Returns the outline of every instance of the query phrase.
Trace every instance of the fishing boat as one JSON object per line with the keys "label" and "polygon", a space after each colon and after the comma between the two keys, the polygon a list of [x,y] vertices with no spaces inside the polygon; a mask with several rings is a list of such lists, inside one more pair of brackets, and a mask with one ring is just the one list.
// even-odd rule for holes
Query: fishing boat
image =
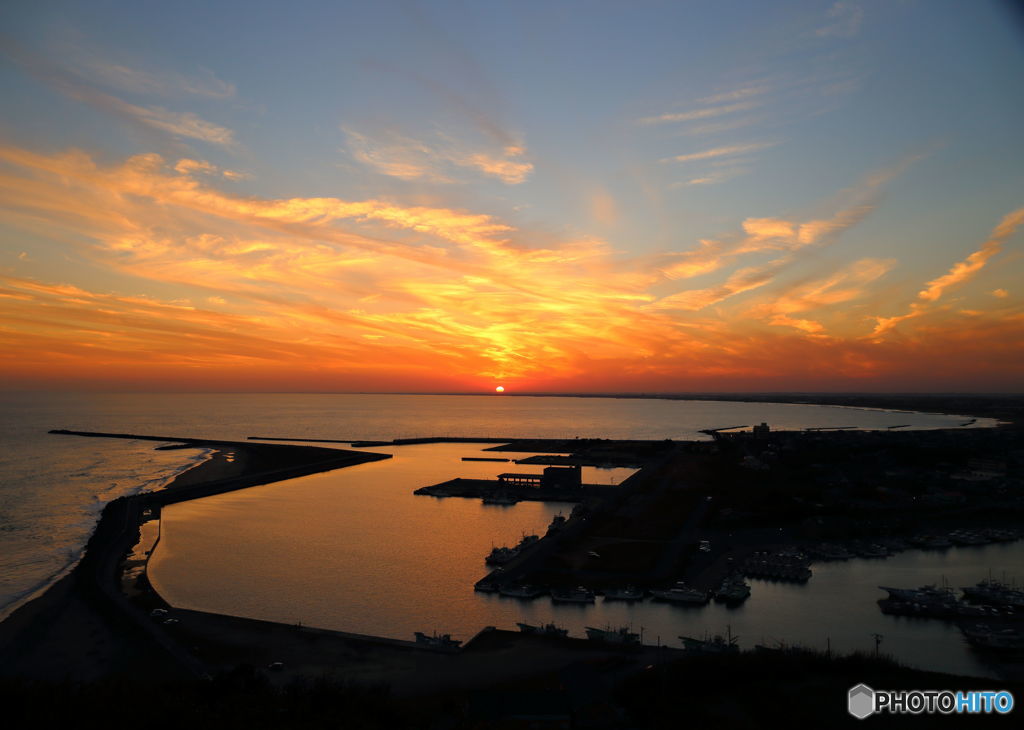
{"label": "fishing boat", "polygon": [[541,626],[536,626],[524,623],[517,622],[517,625],[522,633],[540,635],[559,637],[565,637],[569,634],[567,629],[561,628],[552,623],[548,623]]}
{"label": "fishing boat", "polygon": [[640,644],[640,635],[630,631],[629,627],[621,627],[614,631],[609,628],[603,629],[592,627],[586,627],[585,630],[588,639],[595,641],[601,641],[610,643],[633,644]]}
{"label": "fishing boat", "polygon": [[738,637],[734,637],[731,633],[731,627],[727,625],[727,632],[725,636],[717,634],[709,638],[699,639],[687,636],[678,636],[687,652],[702,654],[714,654],[739,653],[739,647],[737,643]]}
{"label": "fishing boat", "polygon": [[456,649],[461,645],[462,641],[451,638],[450,634],[446,634],[438,635],[435,633],[429,636],[418,631],[414,633],[416,643],[432,647],[441,648]]}

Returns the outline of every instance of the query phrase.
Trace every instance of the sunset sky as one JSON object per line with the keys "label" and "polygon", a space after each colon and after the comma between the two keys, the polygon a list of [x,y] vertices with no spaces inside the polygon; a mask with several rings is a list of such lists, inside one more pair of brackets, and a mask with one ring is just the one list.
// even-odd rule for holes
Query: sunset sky
{"label": "sunset sky", "polygon": [[0,6],[0,376],[4,388],[328,391],[654,391],[1021,391],[1024,380],[1024,19],[1010,4],[983,0],[845,0],[841,2],[557,2],[24,2],[12,0]]}

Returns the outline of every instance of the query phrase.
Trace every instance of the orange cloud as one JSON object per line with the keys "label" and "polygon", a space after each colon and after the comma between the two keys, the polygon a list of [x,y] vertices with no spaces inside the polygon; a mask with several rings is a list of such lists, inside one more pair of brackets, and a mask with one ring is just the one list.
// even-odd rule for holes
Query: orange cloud
{"label": "orange cloud", "polygon": [[784,263],[782,260],[776,260],[764,266],[743,268],[733,273],[723,284],[699,290],[689,290],[665,297],[657,302],[653,307],[661,309],[699,310],[722,301],[733,296],[747,292],[765,285],[771,281]]}
{"label": "orange cloud", "polygon": [[837,306],[864,296],[867,290],[867,285],[884,275],[896,264],[895,260],[862,259],[825,278],[799,283],[768,295],[752,305],[746,312],[747,316],[765,320],[774,325],[792,327],[811,334],[826,335],[826,327],[821,321],[794,317],[794,314],[817,311],[828,316]]}
{"label": "orange cloud", "polygon": [[510,185],[522,184],[534,170],[533,164],[516,159],[526,154],[525,147],[514,144],[506,145],[499,151],[470,150],[448,138],[442,138],[437,144],[430,144],[392,132],[379,133],[372,137],[343,127],[348,140],[348,150],[358,161],[382,174],[406,180],[425,179],[435,182],[448,183],[458,182],[455,176],[455,168],[472,169]]}
{"label": "orange cloud", "polygon": [[992,258],[1001,252],[1004,244],[1024,222],[1024,208],[1020,208],[1006,215],[993,230],[989,238],[978,249],[962,261],[955,263],[946,274],[927,283],[924,289],[918,292],[918,301],[911,303],[910,308],[905,314],[889,317],[876,317],[876,325],[871,335],[878,338],[902,322],[919,317],[929,311],[930,306],[939,300],[948,289],[956,287],[973,278],[988,262]]}
{"label": "orange cloud", "polygon": [[663,159],[662,162],[676,162],[681,163],[725,157],[733,157],[739,155],[773,146],[773,143],[750,143],[744,144],[718,147],[709,149],[698,152],[683,154]]}
{"label": "orange cloud", "polygon": [[928,302],[934,302],[942,296],[945,290],[972,278],[990,259],[1001,251],[1003,243],[1024,223],[1024,207],[1007,215],[993,231],[991,237],[982,246],[963,261],[956,263],[947,274],[928,283],[925,289],[918,293],[918,298]]}
{"label": "orange cloud", "polygon": [[729,114],[739,111],[746,111],[759,105],[755,102],[746,101],[726,105],[707,107],[680,113],[669,113],[638,119],[636,124],[645,125],[651,125],[707,119]]}
{"label": "orange cloud", "polygon": [[716,271],[742,255],[768,251],[795,252],[802,248],[831,242],[843,231],[863,220],[873,209],[872,205],[858,204],[838,211],[831,219],[807,221],[803,223],[776,218],[747,218],[741,225],[746,236],[721,240],[705,239],[700,241],[700,247],[685,253],[671,255],[661,271],[668,279],[684,279]]}
{"label": "orange cloud", "polygon": [[[801,221],[768,216],[747,219],[735,236],[705,242],[693,252],[657,258],[630,259],[596,237],[545,238],[546,246],[530,245],[531,233],[488,215],[448,207],[326,197],[272,199],[228,194],[214,186],[222,179],[210,163],[192,159],[169,163],[158,155],[139,155],[116,164],[102,164],[82,152],[48,155],[0,146],[0,222],[61,244],[75,267],[40,278],[38,262],[9,260],[35,274],[0,275],[0,371],[9,382],[113,385],[117,377],[140,387],[472,390],[498,377],[519,389],[560,387],[676,390],[790,383],[828,371],[835,382],[903,377],[904,363],[934,356],[932,342],[954,342],[974,355],[1021,328],[1021,319],[1010,297],[1003,312],[922,318],[895,342],[872,342],[851,331],[843,307],[865,295],[892,263],[865,258],[827,275],[784,284],[806,246],[826,244],[865,214],[866,206],[849,204],[830,218]],[[775,260],[730,271],[724,282],[690,291],[670,290],[678,278],[716,271],[747,254],[781,250]],[[1006,344],[992,368],[1005,375],[1013,348]],[[968,328],[976,338],[969,343],[954,327]]]}

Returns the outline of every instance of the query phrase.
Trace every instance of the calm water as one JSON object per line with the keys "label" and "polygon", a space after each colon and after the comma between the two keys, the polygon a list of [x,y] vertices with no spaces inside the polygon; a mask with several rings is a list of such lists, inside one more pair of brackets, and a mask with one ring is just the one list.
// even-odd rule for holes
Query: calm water
{"label": "calm water", "polygon": [[[154,577],[173,603],[237,614],[406,638],[415,630],[448,630],[465,639],[485,624],[504,626],[553,619],[580,634],[584,625],[631,623],[645,628],[645,639],[678,644],[677,633],[719,631],[730,622],[744,645],[773,638],[822,646],[827,634],[836,648],[868,648],[872,630],[886,634],[885,648],[903,656],[902,642],[926,646],[938,637],[959,641],[939,625],[895,624],[876,613],[873,572],[858,584],[853,565],[819,570],[807,590],[757,583],[753,598],[737,612],[713,607],[692,614],[666,605],[555,608],[544,599],[528,604],[472,593],[471,584],[485,572],[483,557],[493,544],[513,543],[525,532],[542,532],[554,514],[568,506],[522,503],[514,507],[489,507],[475,501],[413,497],[412,488],[453,477],[494,474],[508,465],[459,461],[475,449],[465,444],[398,448],[396,459],[175,506],[165,514],[164,538],[154,563]],[[156,452],[152,443],[86,439],[45,434],[49,428],[60,428],[239,439],[252,435],[304,438],[390,438],[429,435],[660,438],[703,438],[698,429],[768,422],[774,427],[847,426],[874,428],[910,423],[916,428],[950,427],[963,422],[961,417],[805,405],[582,398],[522,398],[487,396],[263,395],[72,395],[4,394],[0,400],[0,616],[55,579],[76,560],[104,503],[119,495],[157,487],[204,456],[194,451]],[[954,566],[963,565],[966,580],[1024,563],[1020,553],[1000,567],[997,553],[969,566],[954,549],[946,558],[919,557],[952,580]],[[867,612],[849,633],[830,628],[826,618],[854,609],[846,599],[865,587]],[[923,575],[885,580],[914,584],[939,577]],[[614,474],[596,471],[586,479],[606,483]],[[884,563],[885,569],[916,558],[904,556]],[[968,671],[963,655],[947,668]],[[830,571],[840,571],[828,591]],[[970,560],[988,554],[974,548]]]}
{"label": "calm water", "polygon": [[572,506],[523,502],[513,507],[484,506],[477,500],[435,498],[411,495],[413,489],[454,476],[493,476],[508,465],[460,462],[459,457],[481,453],[466,444],[389,448],[395,459],[176,505],[163,511],[162,540],[149,567],[155,586],[175,606],[407,639],[417,630],[447,632],[466,640],[486,624],[513,629],[517,621],[536,623],[552,621],[583,637],[585,626],[632,625],[649,642],[681,646],[677,636],[724,632],[729,625],[744,647],[781,641],[824,649],[828,640],[836,651],[872,650],[874,633],[882,633],[884,650],[912,664],[938,670],[978,675],[992,673],[965,647],[956,626],[933,621],[898,619],[882,615],[874,601],[884,596],[877,585],[913,586],[946,580],[953,586],[970,585],[989,574],[1010,574],[1024,566],[1024,550],[1019,544],[952,549],[943,553],[908,552],[884,561],[853,561],[815,566],[815,576],[804,586],[752,580],[752,598],[735,610],[714,603],[700,610],[657,603],[629,604],[599,600],[594,606],[555,605],[546,597],[527,602],[472,591],[472,584],[488,572],[483,560],[494,544],[514,544],[524,532],[542,534],[554,514]]}

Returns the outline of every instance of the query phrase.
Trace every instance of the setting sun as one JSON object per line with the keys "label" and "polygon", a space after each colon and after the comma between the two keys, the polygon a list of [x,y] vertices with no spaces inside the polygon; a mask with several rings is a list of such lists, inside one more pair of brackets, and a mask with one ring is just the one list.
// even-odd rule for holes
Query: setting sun
{"label": "setting sun", "polygon": [[505,389],[503,386],[500,385],[496,387],[495,390],[498,393],[503,393]]}

